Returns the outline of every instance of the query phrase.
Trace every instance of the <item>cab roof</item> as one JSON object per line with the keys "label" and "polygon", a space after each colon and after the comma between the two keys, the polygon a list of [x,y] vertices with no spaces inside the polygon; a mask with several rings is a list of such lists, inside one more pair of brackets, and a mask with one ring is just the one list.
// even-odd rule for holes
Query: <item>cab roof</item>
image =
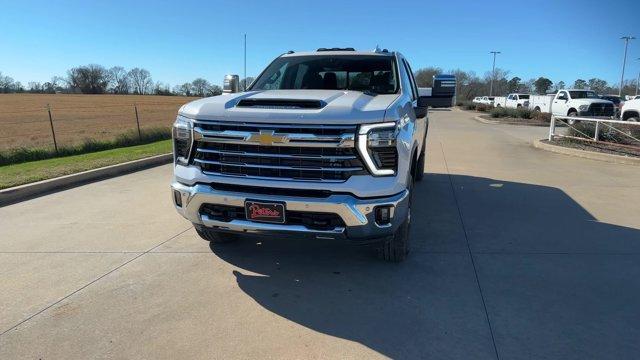
{"label": "cab roof", "polygon": [[321,56],[334,55],[338,56],[342,55],[361,56],[373,56],[390,57],[395,55],[395,52],[386,52],[364,51],[338,50],[323,50],[321,51],[317,51],[309,52],[311,51],[303,52],[289,52],[282,55],[282,57],[310,56]]}

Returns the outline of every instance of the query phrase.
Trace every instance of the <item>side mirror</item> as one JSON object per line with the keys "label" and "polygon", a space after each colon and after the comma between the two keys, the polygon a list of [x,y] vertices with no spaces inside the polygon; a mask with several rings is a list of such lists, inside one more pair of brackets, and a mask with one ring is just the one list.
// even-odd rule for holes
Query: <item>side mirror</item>
{"label": "side mirror", "polygon": [[418,88],[418,93],[417,106],[414,108],[417,118],[422,118],[426,116],[428,111],[428,107],[432,105],[432,88]]}
{"label": "side mirror", "polygon": [[423,97],[419,97],[417,102],[417,106],[414,109],[416,116],[416,118],[423,118],[427,116],[428,110],[428,105],[426,105],[427,101],[425,96],[425,100],[421,100],[424,98]]}

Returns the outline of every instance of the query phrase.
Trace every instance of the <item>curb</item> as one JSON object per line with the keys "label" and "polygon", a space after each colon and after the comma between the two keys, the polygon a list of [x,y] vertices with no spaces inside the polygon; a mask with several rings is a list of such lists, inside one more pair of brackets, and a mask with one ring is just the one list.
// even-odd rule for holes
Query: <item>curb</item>
{"label": "curb", "polygon": [[640,165],[640,158],[629,157],[620,155],[608,154],[576,149],[545,143],[540,140],[535,140],[533,143],[534,147],[540,149],[556,153],[584,158],[618,164],[633,165]]}
{"label": "curb", "polygon": [[41,181],[0,190],[0,207],[23,201],[51,193],[86,184],[95,181],[102,180],[149,168],[173,162],[173,157],[172,153],[168,153],[108,166],[46,180]]}
{"label": "curb", "polygon": [[[482,118],[481,116],[474,116],[474,118],[475,120],[485,124],[493,124],[491,125],[498,124],[502,124],[498,121],[490,120]],[[510,124],[504,124],[507,125],[512,125]]]}

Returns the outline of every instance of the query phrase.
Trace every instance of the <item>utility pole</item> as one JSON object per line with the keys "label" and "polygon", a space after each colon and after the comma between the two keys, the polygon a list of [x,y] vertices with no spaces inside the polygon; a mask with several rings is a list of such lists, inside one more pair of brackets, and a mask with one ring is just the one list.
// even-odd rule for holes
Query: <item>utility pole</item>
{"label": "utility pole", "polygon": [[247,37],[245,32],[244,37],[244,84],[243,88],[244,87],[243,91],[246,91],[247,86],[247,82],[246,63],[246,41]]}
{"label": "utility pole", "polygon": [[499,51],[490,51],[491,54],[493,54],[493,63],[491,80],[490,85],[490,92],[489,96],[492,96],[494,77],[495,79],[495,69],[496,55],[502,53]]}
{"label": "utility pole", "polygon": [[625,45],[623,63],[622,70],[621,79],[620,83],[619,96],[622,97],[622,93],[624,81],[624,74],[626,65],[626,61],[628,44],[629,41],[635,39],[635,37],[631,36],[624,36],[619,39],[624,40],[625,40]]}

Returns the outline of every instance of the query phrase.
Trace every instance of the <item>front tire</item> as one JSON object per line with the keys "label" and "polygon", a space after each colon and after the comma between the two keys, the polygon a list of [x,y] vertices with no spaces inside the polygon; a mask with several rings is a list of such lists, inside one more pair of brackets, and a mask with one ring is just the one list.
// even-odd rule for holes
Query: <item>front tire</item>
{"label": "front tire", "polygon": [[398,263],[404,261],[407,257],[410,251],[410,236],[411,212],[413,193],[413,179],[410,179],[409,196],[407,212],[407,217],[399,227],[394,234],[380,244],[378,248],[378,257],[385,261]]}
{"label": "front tire", "polygon": [[211,229],[199,224],[193,224],[196,231],[201,238],[212,243],[218,243],[216,244],[224,243],[228,243],[237,240],[237,236],[235,235],[221,232]]}
{"label": "front tire", "polygon": [[630,117],[626,119],[626,121],[631,122],[639,122],[640,120],[640,118],[636,117]]}
{"label": "front tire", "polygon": [[[569,118],[570,117],[577,117],[578,115],[579,114],[575,111],[572,111],[568,113]],[[574,125],[576,122],[576,120],[570,119],[567,121],[569,125]]]}

